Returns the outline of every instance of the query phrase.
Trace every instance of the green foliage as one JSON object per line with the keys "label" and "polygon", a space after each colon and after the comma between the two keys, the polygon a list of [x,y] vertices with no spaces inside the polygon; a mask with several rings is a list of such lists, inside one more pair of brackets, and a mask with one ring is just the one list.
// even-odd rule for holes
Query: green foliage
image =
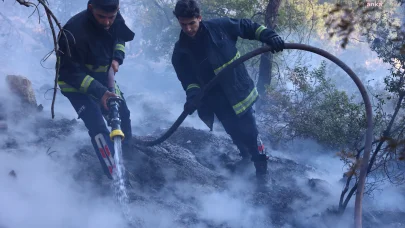
{"label": "green foliage", "polygon": [[[381,126],[377,125],[374,127],[377,128],[387,127],[389,123],[393,122],[389,134],[395,135],[399,132],[394,130],[402,128],[404,121],[404,104],[400,103],[400,98],[404,96],[405,92],[404,82],[405,84],[405,54],[401,52],[401,48],[405,45],[405,38],[404,33],[401,32],[400,24],[393,15],[391,12],[381,13],[381,16],[374,21],[372,28],[369,33],[365,34],[372,50],[376,52],[379,58],[384,62],[390,65],[389,71],[390,73],[384,77],[384,81],[385,91],[375,95],[378,101],[375,111],[377,116],[381,116]],[[392,115],[392,108],[386,109],[389,104],[401,109],[398,110],[398,115]]]}
{"label": "green foliage", "polygon": [[273,120],[277,119],[275,126],[269,126],[272,135],[277,135],[279,140],[298,138],[306,138],[313,139],[325,146],[334,148],[339,147],[346,147],[354,142],[361,136],[362,132],[365,128],[365,122],[364,107],[360,104],[355,103],[345,92],[338,90],[331,80],[325,77],[325,62],[322,62],[320,66],[312,71],[306,66],[297,66],[292,69],[289,69],[288,78],[291,84],[269,89],[269,96],[272,100],[267,113],[271,114]]}
{"label": "green foliage", "polygon": [[[141,0],[141,7],[136,7],[137,23],[142,27],[142,44],[143,54],[148,58],[155,61],[162,60],[170,65],[170,59],[174,44],[177,40],[181,30],[177,20],[172,13],[176,2],[175,0]],[[327,9],[331,8],[331,4],[318,4],[317,1],[295,0],[292,2],[282,2],[277,19],[277,26],[275,30],[283,35],[288,41],[306,43],[312,38],[311,34],[323,35],[325,30],[322,15]],[[208,0],[201,0],[200,3],[203,19],[209,19],[221,17],[248,18],[258,23],[264,24],[264,17],[269,0],[220,0],[216,1]],[[261,42],[238,39],[237,47],[243,54],[261,46]],[[259,64],[258,57],[247,62],[246,65],[252,69],[257,69]]]}
{"label": "green foliage", "polygon": [[217,1],[207,0],[202,0],[200,5],[202,10],[202,14],[206,19],[210,19],[214,18],[227,16],[237,18],[250,18],[259,6],[258,0],[221,0]]}
{"label": "green foliage", "polygon": [[174,37],[178,36],[179,31],[173,29],[179,27],[172,13],[176,1],[174,0],[165,1],[157,0],[142,0],[142,4],[138,7],[136,12],[137,16],[137,22],[141,28],[142,37],[140,37],[142,40],[141,47],[145,56],[152,60],[157,61],[163,58],[170,61],[169,54],[170,54],[175,41]]}
{"label": "green foliage", "polygon": [[[175,43],[178,39],[181,29],[175,17],[172,12],[176,2],[175,0],[165,1],[142,0],[142,10],[139,10],[139,17],[141,20],[142,34],[144,54],[148,58],[156,61],[159,60],[170,61],[171,54]],[[202,0],[200,4],[203,20],[221,17],[248,18],[252,15],[254,11],[259,5],[256,0],[222,0],[218,1]]]}
{"label": "green foliage", "polygon": [[291,35],[297,35],[302,38],[299,40],[292,41],[295,42],[306,42],[305,38],[309,39],[311,34],[314,35],[318,35],[318,37],[322,37],[325,32],[325,22],[322,16],[327,11],[332,8],[331,4],[326,3],[320,4],[316,0],[312,1],[295,0],[291,2],[289,1],[283,2],[283,6],[279,12],[278,25],[287,39]]}
{"label": "green foliage", "polygon": [[405,67],[405,53],[401,51],[404,46],[405,48],[405,35],[403,31],[401,31],[400,23],[392,17],[390,13],[383,13],[380,18],[373,23],[374,27],[371,33],[367,33],[367,37],[368,41],[371,45],[371,49],[376,52],[378,56],[382,61],[391,65],[390,74],[384,78],[384,82],[386,86],[386,91],[390,93],[394,97],[399,96],[405,92],[404,87],[405,77],[404,73]]}
{"label": "green foliage", "polygon": [[[403,103],[405,96],[404,84],[405,80],[405,70],[404,66],[405,54],[403,51],[405,45],[404,34],[399,27],[400,23],[392,12],[382,10],[374,14],[374,18],[369,17],[361,23],[365,25],[362,29],[363,34],[367,39],[370,44],[371,49],[375,51],[383,62],[390,64],[389,74],[385,76],[384,80],[385,90],[373,95],[376,101],[374,107],[374,127],[375,140],[373,144],[371,158],[368,165],[368,175],[373,175],[372,182],[367,183],[365,191],[370,193],[375,189],[378,184],[385,180],[389,180],[392,184],[403,184],[405,180],[404,177],[403,161],[405,157],[405,140],[404,136],[405,128],[405,107]],[[346,154],[340,153],[342,159],[350,170],[346,173],[349,180],[346,185],[345,189],[349,188],[352,176],[357,174],[358,163],[362,161],[360,156],[364,149],[364,148],[353,148],[356,157],[361,159],[344,159],[350,157]],[[348,194],[345,200],[341,197],[339,205],[342,211],[346,208],[348,202],[353,194]],[[356,186],[355,184],[351,191],[355,190]],[[353,181],[358,181],[357,177]],[[346,194],[345,190],[342,196]]]}
{"label": "green foliage", "polygon": [[355,33],[356,29],[364,34],[365,33],[370,33],[372,29],[372,26],[382,13],[387,12],[393,12],[397,8],[400,1],[392,0],[384,1],[382,6],[370,6],[368,1],[364,0],[356,0],[352,1],[342,1],[336,4],[328,11],[323,16],[326,22],[326,27],[328,30],[329,36],[332,37],[337,36],[341,41],[341,47],[345,48],[349,41],[349,38]]}

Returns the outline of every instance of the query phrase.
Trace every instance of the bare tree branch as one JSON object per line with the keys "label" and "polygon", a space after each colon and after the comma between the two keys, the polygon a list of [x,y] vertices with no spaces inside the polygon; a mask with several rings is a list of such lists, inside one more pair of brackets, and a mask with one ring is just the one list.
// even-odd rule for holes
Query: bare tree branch
{"label": "bare tree branch", "polygon": [[28,1],[22,0],[16,0],[19,4],[27,7],[35,6],[35,4]]}
{"label": "bare tree branch", "polygon": [[54,106],[56,95],[57,88],[57,84],[59,72],[59,64],[60,62],[58,56],[58,47],[57,40],[54,28],[53,23],[51,19],[50,11],[46,9],[46,13],[49,23],[52,33],[52,35],[54,43],[54,50],[57,57],[56,64],[56,68],[54,84],[54,91],[52,103],[51,108],[52,118],[54,118]]}
{"label": "bare tree branch", "polygon": [[[48,6],[49,3],[45,0],[38,0],[38,4],[35,4],[29,1],[23,0],[16,0],[19,4],[28,7],[35,7],[33,14],[36,10],[38,12],[39,22],[41,17],[39,14],[39,11],[38,6],[41,5],[44,7],[47,17],[48,22],[50,26],[52,33],[53,40],[54,44],[54,48],[53,51],[54,51],[57,58],[55,68],[54,92],[52,102],[51,108],[52,120],[55,116],[54,111],[55,98],[56,100],[57,85],[58,77],[59,73],[60,63],[58,55],[59,55],[60,51],[59,52],[58,42],[62,34],[65,38],[65,39],[67,47],[67,52],[68,56],[71,56],[70,49],[67,37],[63,28],[61,24]],[[59,33],[57,37],[56,35],[55,29],[54,27],[54,22],[58,28],[60,32]]]}

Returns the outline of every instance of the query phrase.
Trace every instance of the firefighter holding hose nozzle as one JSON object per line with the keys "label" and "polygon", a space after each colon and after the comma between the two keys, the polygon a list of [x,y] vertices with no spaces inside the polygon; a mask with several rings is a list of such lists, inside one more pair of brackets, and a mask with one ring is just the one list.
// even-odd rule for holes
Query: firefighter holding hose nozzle
{"label": "firefighter holding hose nozzle", "polygon": [[[64,26],[66,36],[62,35],[58,43],[60,51],[58,58],[60,65],[58,84],[63,95],[67,97],[78,114],[78,118],[82,119],[87,129],[96,153],[105,174],[108,178],[113,179],[115,167],[113,138],[120,137],[123,141],[124,153],[132,137],[130,113],[124,99],[123,94],[115,83],[114,76],[125,57],[125,43],[133,40],[135,34],[128,28],[119,10],[119,0],[89,0],[87,9],[73,16]],[[112,128],[111,133],[105,124],[104,118]]]}

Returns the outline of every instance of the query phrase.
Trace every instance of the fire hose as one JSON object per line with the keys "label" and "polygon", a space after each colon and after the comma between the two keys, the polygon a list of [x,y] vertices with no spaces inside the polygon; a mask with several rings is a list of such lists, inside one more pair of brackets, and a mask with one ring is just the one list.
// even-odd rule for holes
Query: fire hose
{"label": "fire hose", "polygon": [[[110,138],[113,142],[115,140],[113,139],[117,137],[124,141],[125,136],[121,129],[121,121],[119,113],[119,108],[121,104],[121,102],[123,102],[122,98],[118,97],[111,97],[106,101],[109,109],[108,116],[108,125],[111,127]],[[115,75],[114,71],[111,66],[108,73],[108,91],[117,94],[115,83],[115,78],[114,80]]]}
{"label": "fire hose", "polygon": [[[355,228],[362,228],[362,202],[365,182],[366,178],[372,143],[372,133],[373,129],[372,118],[372,110],[371,103],[365,88],[361,81],[358,77],[348,66],[335,56],[321,49],[309,45],[294,43],[286,43],[284,49],[292,49],[308,51],[324,57],[335,63],[349,75],[359,89],[364,102],[366,112],[367,126],[365,137],[365,143],[363,159],[362,160],[355,202],[355,214],[354,216]],[[210,81],[194,99],[197,101],[201,100],[206,93],[215,85],[224,74],[226,72],[232,69],[238,65],[258,55],[272,50],[271,46],[264,46],[248,53],[240,57],[224,68]],[[157,138],[153,140],[144,140],[137,137],[133,137],[134,143],[143,146],[152,146],[160,144],[172,135],[185,119],[188,115],[187,110],[184,110],[172,126],[167,131]]]}

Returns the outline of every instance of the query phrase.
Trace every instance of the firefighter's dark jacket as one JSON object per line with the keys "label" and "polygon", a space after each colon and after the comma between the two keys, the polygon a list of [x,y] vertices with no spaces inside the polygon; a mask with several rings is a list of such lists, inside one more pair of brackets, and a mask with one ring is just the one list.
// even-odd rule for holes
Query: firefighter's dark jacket
{"label": "firefighter's dark jacket", "polygon": [[[210,37],[203,42],[207,57],[215,74],[241,56],[236,47],[238,37],[251,40],[258,40],[267,44],[270,38],[278,34],[274,31],[248,19],[219,18],[200,22],[200,26],[204,26]],[[254,83],[248,74],[244,64],[241,64],[221,77],[223,78],[219,83],[234,111],[238,116],[242,115],[255,103],[258,98],[258,93]],[[175,45],[172,57],[172,63],[183,88],[186,92],[194,88],[204,86],[203,76],[199,74],[199,68],[188,46],[187,36],[182,30],[179,39]],[[214,117],[214,113],[204,103],[198,110],[199,116],[206,125],[212,130]]]}
{"label": "firefighter's dark jacket", "polygon": [[[108,31],[102,28],[97,22],[90,10],[88,9],[77,14],[70,19],[63,28],[64,28],[66,36],[62,35],[58,43],[60,51],[58,59],[60,62],[60,68],[58,82],[61,91],[65,93],[73,92],[85,93],[100,100],[107,89],[108,71],[113,59],[122,64],[125,57],[125,42],[133,40],[135,34],[127,27],[121,14],[119,12],[113,24]],[[66,38],[69,39],[69,51],[66,42]],[[68,56],[70,50],[71,57]]]}

